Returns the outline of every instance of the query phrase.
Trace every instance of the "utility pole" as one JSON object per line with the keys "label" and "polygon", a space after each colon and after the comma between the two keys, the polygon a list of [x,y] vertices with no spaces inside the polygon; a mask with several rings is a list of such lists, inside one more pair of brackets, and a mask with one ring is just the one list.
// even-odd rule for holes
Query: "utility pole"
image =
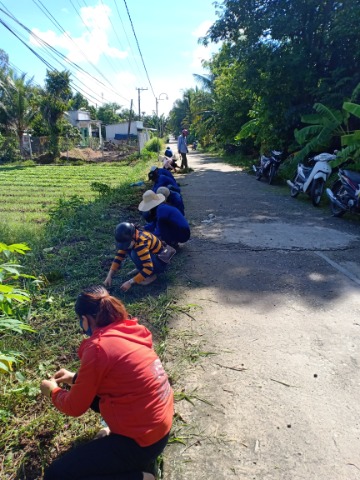
{"label": "utility pole", "polygon": [[141,119],[141,115],[140,100],[140,92],[143,91],[148,90],[148,88],[136,88],[136,89],[138,92],[138,108],[139,120]]}
{"label": "utility pole", "polygon": [[132,112],[133,100],[131,99],[129,115],[128,128],[127,138],[127,142],[129,145],[130,137],[131,122],[132,118]]}

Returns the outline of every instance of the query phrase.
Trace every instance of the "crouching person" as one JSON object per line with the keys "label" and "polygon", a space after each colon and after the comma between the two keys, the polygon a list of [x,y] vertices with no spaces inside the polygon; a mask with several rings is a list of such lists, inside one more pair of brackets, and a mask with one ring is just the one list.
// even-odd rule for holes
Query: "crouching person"
{"label": "crouching person", "polygon": [[145,225],[144,229],[153,233],[168,245],[176,248],[179,243],[184,243],[188,241],[190,237],[190,228],[186,219],[178,209],[165,203],[165,197],[162,193],[157,194],[151,190],[149,190],[143,193],[143,199],[138,208],[145,216],[149,223]]}
{"label": "crouching person", "polygon": [[135,265],[136,269],[130,272],[134,277],[123,283],[120,287],[122,291],[127,291],[135,284],[145,286],[153,282],[157,278],[157,274],[164,272],[171,258],[175,254],[175,250],[168,246],[164,246],[161,241],[156,236],[151,233],[137,229],[132,223],[122,222],[115,228],[115,239],[118,250],[104,283],[109,288],[112,284],[112,279],[128,254]]}
{"label": "crouching person", "polygon": [[[153,349],[151,333],[134,318],[130,319],[122,302],[109,294],[103,286],[95,286],[83,290],[78,297],[75,306],[83,333],[90,337],[82,342],[79,349],[80,367],[77,374],[64,369],[58,370],[50,380],[42,380],[41,391],[44,396],[50,398],[55,407],[64,414],[77,417],[85,413],[90,407],[99,411],[109,428],[109,434],[100,438],[74,448],[52,463],[45,471],[44,480],[74,480],[78,479],[99,480],[154,480],[154,475],[149,472],[149,466],[165,448],[172,422],[173,410],[173,394],[166,374],[159,359]],[[58,384],[66,384],[71,388],[67,390],[60,388]]]}

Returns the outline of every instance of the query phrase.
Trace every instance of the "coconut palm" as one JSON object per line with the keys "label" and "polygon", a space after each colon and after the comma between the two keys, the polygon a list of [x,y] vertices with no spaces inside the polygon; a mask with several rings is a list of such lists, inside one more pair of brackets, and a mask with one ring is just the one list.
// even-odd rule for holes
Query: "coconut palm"
{"label": "coconut palm", "polygon": [[1,124],[6,134],[16,134],[19,144],[20,153],[24,154],[24,134],[28,129],[32,120],[37,113],[38,109],[35,99],[35,90],[32,83],[34,78],[26,79],[27,74],[23,73],[18,76],[10,70],[9,75],[0,80],[0,110],[2,111],[1,120]]}

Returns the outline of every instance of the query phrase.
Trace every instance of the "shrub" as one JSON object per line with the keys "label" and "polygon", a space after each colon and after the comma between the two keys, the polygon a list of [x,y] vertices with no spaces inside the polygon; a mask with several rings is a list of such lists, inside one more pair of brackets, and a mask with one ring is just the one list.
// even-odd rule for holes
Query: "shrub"
{"label": "shrub", "polygon": [[4,137],[0,132],[0,163],[15,162],[21,160],[21,158],[17,140],[13,137]]}
{"label": "shrub", "polygon": [[[20,273],[21,266],[15,262],[15,254],[24,254],[30,249],[24,244],[19,244],[7,245],[0,242],[0,257],[3,263],[0,264],[0,338],[3,339],[7,334],[20,333],[27,331],[34,331],[25,321],[28,311],[28,307],[30,300],[30,295],[28,290],[23,288],[20,282],[20,278],[35,279],[35,277]],[[22,357],[21,352],[17,352],[0,349],[0,374],[11,372],[14,364]]]}
{"label": "shrub", "polygon": [[145,143],[145,149],[151,152],[156,152],[160,151],[162,147],[162,143],[160,139],[156,137],[155,137]]}

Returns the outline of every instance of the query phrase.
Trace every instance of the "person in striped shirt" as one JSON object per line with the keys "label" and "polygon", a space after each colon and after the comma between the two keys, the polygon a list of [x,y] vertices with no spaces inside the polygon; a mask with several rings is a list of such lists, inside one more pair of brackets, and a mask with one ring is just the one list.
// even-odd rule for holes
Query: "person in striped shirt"
{"label": "person in striped shirt", "polygon": [[115,228],[115,239],[118,250],[103,285],[110,287],[112,284],[112,278],[121,267],[126,256],[129,255],[137,268],[130,273],[136,275],[121,285],[120,289],[123,291],[129,290],[133,284],[147,285],[156,280],[158,273],[162,273],[166,268],[167,264],[158,258],[158,254],[162,252],[163,248],[162,242],[154,235],[149,232],[137,229],[132,223],[122,222]]}

